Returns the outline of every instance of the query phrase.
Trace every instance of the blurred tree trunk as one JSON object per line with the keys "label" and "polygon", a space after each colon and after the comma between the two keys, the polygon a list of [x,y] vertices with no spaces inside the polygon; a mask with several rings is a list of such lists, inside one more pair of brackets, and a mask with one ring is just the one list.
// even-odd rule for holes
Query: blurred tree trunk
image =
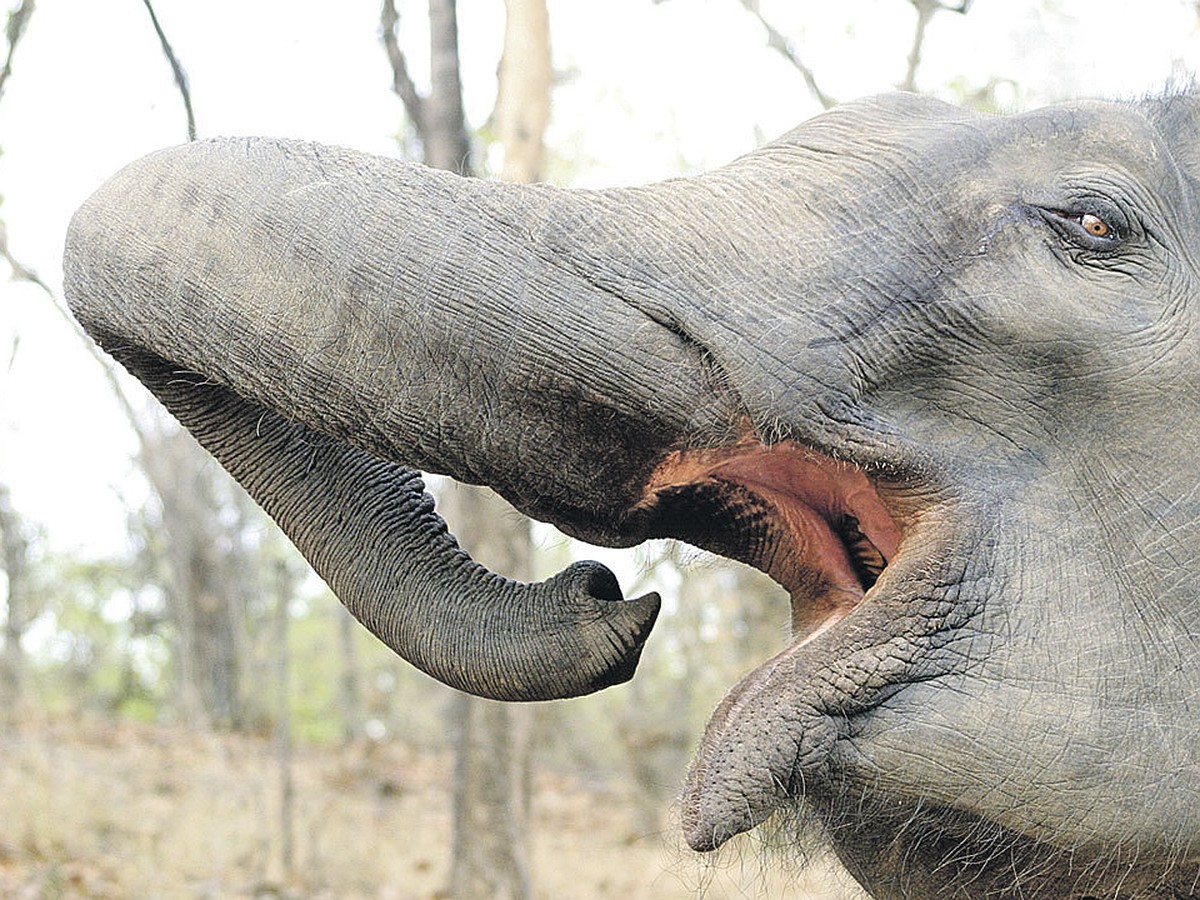
{"label": "blurred tree trunk", "polygon": [[[450,893],[456,900],[495,898],[518,900],[532,896],[527,857],[531,720],[530,709],[455,692],[450,703],[452,738],[455,754],[453,814],[453,856]],[[531,569],[529,523],[493,492],[482,487],[454,484],[441,493],[440,504],[447,518],[455,524],[456,537],[478,562],[515,579],[529,580]]]}
{"label": "blurred tree trunk", "polygon": [[290,883],[295,870],[295,798],[294,757],[290,697],[291,677],[289,647],[290,621],[290,604],[295,588],[295,579],[289,571],[287,560],[280,555],[271,563],[275,612],[276,690],[276,708],[274,734],[276,760],[279,772],[280,848],[281,874],[284,884]]}
{"label": "blurred tree trunk", "polygon": [[[493,899],[518,900],[532,896],[526,849],[528,820],[532,719],[531,710],[456,693],[449,704],[455,752],[454,841],[450,893],[457,900]],[[533,181],[540,171],[551,80],[547,15],[544,0],[510,0],[494,123],[505,150],[505,175],[514,180]],[[455,0],[431,0],[429,7],[431,38],[431,88],[428,97],[417,96],[394,34],[398,18],[391,0],[385,0],[382,19],[385,45],[393,68],[394,86],[420,136],[427,164],[466,175],[473,174],[472,152],[463,111]],[[440,507],[462,545],[482,564],[515,579],[529,580],[532,571],[530,523],[495,494],[484,488],[454,485],[441,493]]]}
{"label": "blurred tree trunk", "polygon": [[6,606],[3,653],[0,657],[0,716],[1,724],[10,724],[18,718],[24,701],[25,659],[21,641],[31,616],[30,600],[27,590],[27,579],[29,547],[22,520],[12,505],[9,490],[5,484],[0,483],[0,559],[7,579]]}
{"label": "blurred tree trunk", "polygon": [[344,743],[351,743],[362,735],[364,718],[358,662],[355,647],[355,631],[357,622],[346,608],[339,603],[334,607],[338,625],[339,645],[341,668],[339,680],[339,699],[338,706],[342,720],[342,738]]}
{"label": "blurred tree trunk", "polygon": [[422,118],[421,131],[426,164],[462,175],[475,174],[462,97],[461,71],[459,62],[456,0],[429,0],[431,85],[430,92],[424,104],[425,114]]}
{"label": "blurred tree trunk", "polygon": [[548,15],[545,0],[508,0],[503,53],[500,64],[497,99],[493,116],[497,137],[503,148],[504,158],[501,176],[506,181],[529,183],[541,179],[544,156],[544,134],[549,120],[552,78]]}
{"label": "blurred tree trunk", "polygon": [[242,588],[253,565],[241,557],[244,553],[232,511],[230,492],[234,489],[227,476],[189,434],[177,426],[162,424],[154,429],[142,428],[140,462],[161,504],[161,527],[165,534],[163,579],[175,632],[176,700],[183,719],[205,727],[240,727],[244,716],[240,697],[245,638],[242,627]]}

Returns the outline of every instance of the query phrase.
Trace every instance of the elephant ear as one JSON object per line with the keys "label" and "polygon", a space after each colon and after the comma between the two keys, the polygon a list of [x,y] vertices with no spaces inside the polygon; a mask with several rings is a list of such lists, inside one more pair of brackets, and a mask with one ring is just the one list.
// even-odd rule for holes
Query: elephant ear
{"label": "elephant ear", "polygon": [[1142,101],[1139,108],[1156,126],[1171,157],[1175,161],[1181,176],[1193,184],[1186,196],[1200,196],[1200,99],[1190,87],[1187,91],[1172,91],[1163,96]]}

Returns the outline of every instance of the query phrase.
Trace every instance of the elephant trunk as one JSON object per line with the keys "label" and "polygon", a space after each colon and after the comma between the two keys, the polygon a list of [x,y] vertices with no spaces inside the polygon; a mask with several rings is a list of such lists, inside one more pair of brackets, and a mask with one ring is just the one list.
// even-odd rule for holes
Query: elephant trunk
{"label": "elephant trunk", "polygon": [[598,563],[578,563],[543,583],[526,585],[504,579],[473,562],[448,533],[424,487],[420,473],[339,442],[244,399],[225,387],[199,383],[154,354],[116,347],[113,354],[148,386],[284,529],[355,617],[392,649],[426,673],[457,689],[500,700],[537,700],[577,696],[629,679],[660,607],[656,593],[625,602],[614,576]]}
{"label": "elephant trunk", "polygon": [[197,143],[146,157],[113,178],[75,215],[67,238],[65,276],[71,310],[94,338],[148,386],[277,521],[356,617],[403,657],[453,687],[493,698],[528,700],[577,695],[628,679],[658,610],[657,595],[624,602],[612,573],[595,563],[580,563],[542,584],[519,585],[482,570],[455,545],[410,465],[492,485],[522,509],[581,535],[616,543],[638,540],[628,517],[652,468],[683,435],[730,433],[730,414],[714,406],[706,369],[696,349],[585,275],[567,270],[553,250],[564,222],[601,216],[605,197],[467,180],[420,167],[299,143],[248,139]]}

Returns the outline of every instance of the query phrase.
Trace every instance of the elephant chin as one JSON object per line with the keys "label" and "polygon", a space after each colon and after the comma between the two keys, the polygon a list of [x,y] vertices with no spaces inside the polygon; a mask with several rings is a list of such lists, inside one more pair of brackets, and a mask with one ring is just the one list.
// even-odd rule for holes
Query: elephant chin
{"label": "elephant chin", "polygon": [[947,569],[959,531],[946,525],[959,514],[934,492],[914,492],[871,470],[790,440],[769,444],[749,436],[723,448],[680,450],[668,454],[649,477],[639,507],[648,536],[677,538],[763,570],[790,593],[794,637],[789,646],[742,678],[713,714],[688,777],[682,811],[687,841],[696,850],[712,850],[799,798],[821,792],[821,784],[830,777],[837,742],[851,717],[867,711],[914,676],[924,647],[934,647],[972,614],[961,602],[929,604],[937,585],[955,583],[963,574]]}

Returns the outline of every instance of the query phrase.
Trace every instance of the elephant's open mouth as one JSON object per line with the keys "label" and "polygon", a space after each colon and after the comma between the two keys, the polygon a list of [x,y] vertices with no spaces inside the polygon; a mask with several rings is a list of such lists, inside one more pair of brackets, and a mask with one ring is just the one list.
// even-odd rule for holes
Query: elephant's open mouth
{"label": "elephant's open mouth", "polygon": [[745,562],[768,574],[791,594],[793,635],[802,641],[847,616],[861,601],[894,556],[900,541],[900,530],[867,476],[859,469],[789,441],[769,446],[751,439],[728,448],[674,451],[659,465],[646,488],[646,505],[656,509],[655,533],[687,541],[708,550]]}

